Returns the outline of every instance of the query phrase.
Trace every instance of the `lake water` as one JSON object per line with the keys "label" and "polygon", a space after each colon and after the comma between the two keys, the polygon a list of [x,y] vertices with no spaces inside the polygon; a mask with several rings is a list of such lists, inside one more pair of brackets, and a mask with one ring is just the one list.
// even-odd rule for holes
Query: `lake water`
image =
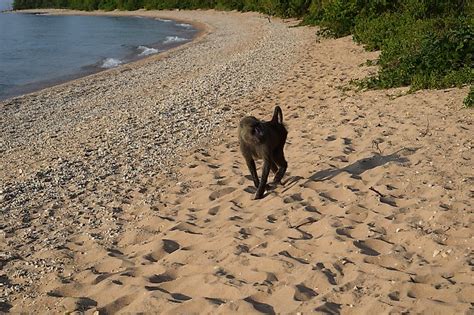
{"label": "lake water", "polygon": [[197,32],[191,25],[168,20],[134,17],[88,16],[57,16],[38,14],[24,14],[0,13],[0,100],[26,93],[61,82],[103,70],[178,46],[193,39]]}
{"label": "lake water", "polygon": [[11,10],[12,8],[12,6],[13,0],[0,0],[0,11],[7,10]]}

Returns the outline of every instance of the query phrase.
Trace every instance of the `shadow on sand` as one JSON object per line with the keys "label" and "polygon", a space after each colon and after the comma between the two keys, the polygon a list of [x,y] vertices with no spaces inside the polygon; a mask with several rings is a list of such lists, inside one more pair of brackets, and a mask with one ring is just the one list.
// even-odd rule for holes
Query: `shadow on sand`
{"label": "shadow on sand", "polygon": [[402,151],[407,151],[407,155],[411,155],[419,149],[417,148],[403,148],[393,153],[388,155],[384,155],[376,154],[371,157],[361,159],[343,168],[332,168],[319,171],[311,176],[308,181],[323,181],[334,178],[336,176],[344,172],[351,174],[351,177],[357,179],[361,179],[360,175],[367,171],[386,164],[390,162],[401,163],[399,164],[410,162],[407,158],[398,154]]}

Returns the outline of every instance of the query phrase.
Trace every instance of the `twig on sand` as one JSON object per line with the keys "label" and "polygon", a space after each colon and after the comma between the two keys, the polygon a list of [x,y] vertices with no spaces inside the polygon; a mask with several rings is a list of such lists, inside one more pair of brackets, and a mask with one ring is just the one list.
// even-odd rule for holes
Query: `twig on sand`
{"label": "twig on sand", "polygon": [[384,195],[373,187],[371,187],[368,189],[374,192],[381,197],[385,197],[385,195]]}
{"label": "twig on sand", "polygon": [[426,125],[425,131],[424,131],[420,133],[420,137],[425,137],[429,132],[430,123],[428,117],[427,120],[427,127]]}
{"label": "twig on sand", "polygon": [[379,147],[379,142],[376,140],[372,140],[372,148],[374,148],[374,147],[378,150],[380,155],[382,155],[383,152],[382,151]]}

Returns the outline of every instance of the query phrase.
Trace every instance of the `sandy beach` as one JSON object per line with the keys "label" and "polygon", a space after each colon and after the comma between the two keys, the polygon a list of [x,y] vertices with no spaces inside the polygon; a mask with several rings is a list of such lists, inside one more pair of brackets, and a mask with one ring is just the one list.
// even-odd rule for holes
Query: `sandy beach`
{"label": "sandy beach", "polygon": [[[377,52],[367,52],[348,37],[337,39],[318,38],[314,27],[294,27],[298,21],[268,18],[256,13],[204,11],[139,11],[108,13],[184,20],[202,30],[200,36],[193,42],[162,54],[0,103],[0,312],[111,314],[115,313],[220,314],[296,313],[351,314],[472,314],[474,299],[474,219],[473,110],[461,107],[469,88],[408,92],[408,88],[359,92],[350,82],[377,71],[365,61],[377,59]],[[244,161],[240,154],[236,135],[238,121],[247,114],[270,120],[275,105],[281,106],[289,132],[285,152],[289,166],[282,185],[268,192],[262,200],[251,200],[255,191]],[[72,11],[51,10],[50,14],[80,14]]]}

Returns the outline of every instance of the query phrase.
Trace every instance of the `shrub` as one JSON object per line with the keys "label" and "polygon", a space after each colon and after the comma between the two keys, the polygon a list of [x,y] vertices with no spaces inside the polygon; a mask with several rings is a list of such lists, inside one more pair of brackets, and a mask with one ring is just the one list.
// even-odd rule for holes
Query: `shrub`
{"label": "shrub", "polygon": [[379,50],[382,48],[382,44],[384,40],[394,37],[399,31],[402,26],[407,24],[410,22],[405,20],[405,16],[400,16],[399,14],[389,13],[384,13],[376,18],[358,17],[354,28],[353,37],[356,42],[363,43],[365,48],[370,51]]}
{"label": "shrub", "polygon": [[371,88],[386,88],[407,85],[411,85],[412,90],[424,88],[442,88],[472,83],[473,73],[471,66],[473,62],[474,48],[472,41],[474,37],[474,29],[466,19],[456,19],[452,18],[444,19],[415,20],[406,19],[404,23],[388,37],[381,39],[377,36],[368,39],[371,47],[379,46],[382,50],[379,62],[380,70],[377,76],[361,81],[362,85]]}
{"label": "shrub", "polygon": [[113,0],[101,0],[98,7],[100,10],[111,11],[115,9],[116,9],[116,2]]}
{"label": "shrub", "polygon": [[300,18],[304,16],[308,10],[309,6],[310,6],[311,2],[310,0],[289,0],[288,9],[286,13],[289,16],[296,17]]}
{"label": "shrub", "polygon": [[334,37],[339,37],[349,35],[352,31],[355,24],[355,18],[358,12],[357,0],[333,0],[322,6],[317,8],[313,20],[315,22],[324,28],[327,34]]}

